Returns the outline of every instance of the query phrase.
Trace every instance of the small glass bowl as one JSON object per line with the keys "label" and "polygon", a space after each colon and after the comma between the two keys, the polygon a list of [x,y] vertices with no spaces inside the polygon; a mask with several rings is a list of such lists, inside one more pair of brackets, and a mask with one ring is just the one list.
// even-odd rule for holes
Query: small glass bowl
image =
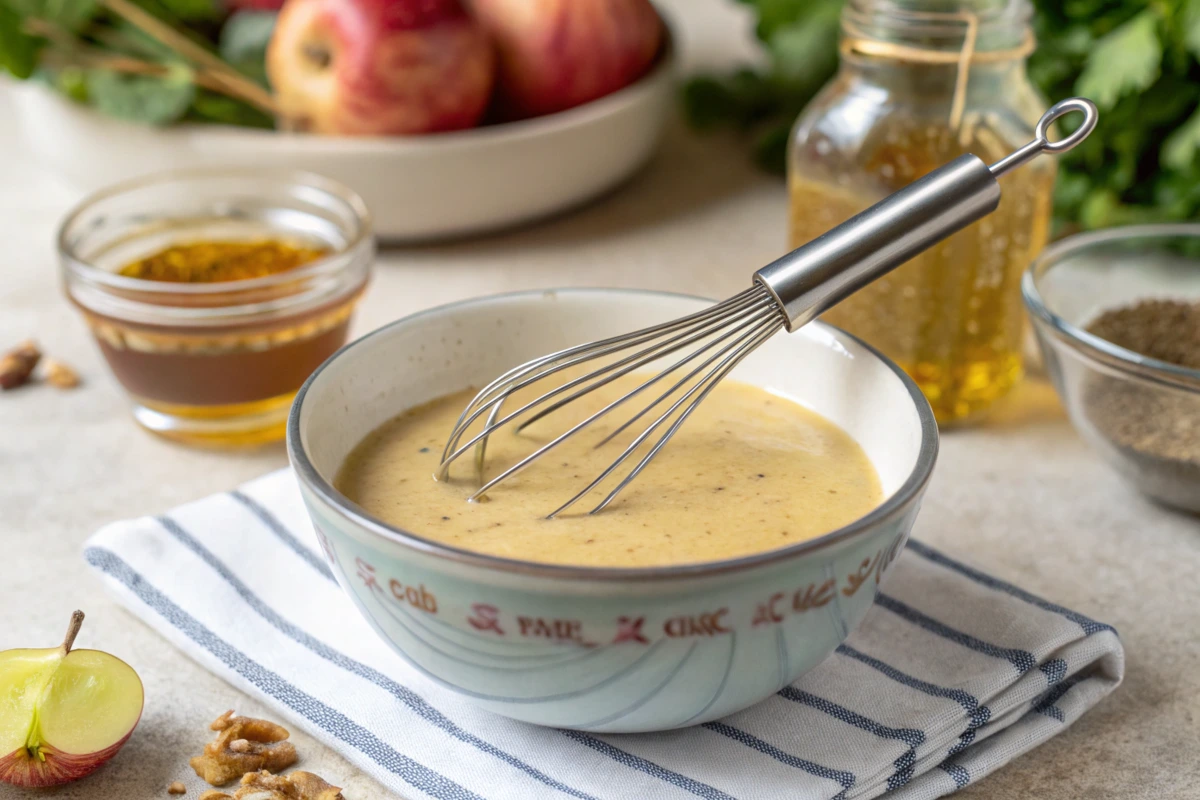
{"label": "small glass bowl", "polygon": [[[292,398],[309,374],[346,341],[352,311],[367,284],[375,250],[369,215],[360,197],[338,183],[310,174],[212,170],[167,173],[119,184],[88,197],[65,218],[57,238],[65,294],[83,315],[112,371],[134,402],[134,419],[152,432],[187,443],[226,446],[252,445],[282,439]],[[124,265],[178,243],[271,239],[328,250],[328,255],[301,267],[261,278],[208,283],[172,283],[118,275]]]}
{"label": "small glass bowl", "polygon": [[1103,311],[1151,299],[1200,301],[1200,224],[1163,224],[1121,227],[1068,237],[1045,250],[1025,274],[1022,288],[1049,374],[1076,429],[1115,469],[1149,497],[1179,509],[1200,513],[1200,371],[1141,356],[1084,330]]}

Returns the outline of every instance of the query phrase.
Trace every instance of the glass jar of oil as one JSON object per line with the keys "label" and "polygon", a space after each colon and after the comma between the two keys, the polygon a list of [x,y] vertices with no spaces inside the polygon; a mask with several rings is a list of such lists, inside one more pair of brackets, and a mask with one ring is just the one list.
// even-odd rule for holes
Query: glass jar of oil
{"label": "glass jar of oil", "polygon": [[[842,13],[841,68],[796,122],[789,150],[790,238],[793,247],[803,244],[928,172],[966,152],[992,163],[1028,141],[1046,105],[1025,74],[1025,58],[1033,47],[1028,0],[847,0]],[[1025,324],[1019,294],[1019,275],[1047,240],[1054,174],[1053,159],[1041,159],[1000,179],[1003,195],[999,209],[844,301],[822,318],[873,343],[905,369],[922,388],[942,425],[977,420],[1019,381]]]}

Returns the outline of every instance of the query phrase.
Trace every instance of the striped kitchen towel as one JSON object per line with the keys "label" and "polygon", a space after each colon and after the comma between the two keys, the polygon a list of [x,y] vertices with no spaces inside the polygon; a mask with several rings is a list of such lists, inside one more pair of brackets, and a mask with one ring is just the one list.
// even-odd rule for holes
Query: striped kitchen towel
{"label": "striped kitchen towel", "polygon": [[530,726],[478,710],[411,668],[376,637],[335,582],[320,552],[289,470],[157,516],[112,524],[91,537],[84,555],[123,604],[190,656],[332,748],[404,798],[531,800],[564,796],[580,798],[807,798],[938,798],[979,779],[1064,729],[1119,684],[1123,671],[1123,648],[1113,628],[1025,592],[914,541],[909,543],[864,622],[827,661],[754,708],[698,727],[656,734],[598,735]]}

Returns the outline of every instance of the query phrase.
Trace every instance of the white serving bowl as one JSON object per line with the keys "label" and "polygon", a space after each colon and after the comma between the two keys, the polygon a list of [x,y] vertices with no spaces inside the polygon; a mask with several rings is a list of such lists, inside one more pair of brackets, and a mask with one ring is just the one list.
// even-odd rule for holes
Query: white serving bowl
{"label": "white serving bowl", "polygon": [[[505,369],[545,353],[695,312],[709,301],[676,295],[616,290],[565,290],[497,296],[445,306],[399,320],[345,347],[314,373],[296,399],[288,425],[288,449],[310,517],[341,584],[377,632],[419,671],[495,713],[539,724],[605,732],[664,730],[720,718],[762,700],[826,658],[870,609],[881,579],[905,543],[936,458],[938,435],[932,412],[917,387],[900,369],[854,337],[818,322],[793,335],[780,332],[740,365],[732,376],[788,395],[840,425],[859,442],[878,472],[887,499],[871,513],[836,531],[786,548],[725,561],[656,568],[595,568],[537,564],[469,552],[421,538],[375,519],[334,489],[331,481],[348,453],[369,431],[406,409],[473,385],[482,385]],[[587,644],[522,637],[518,617],[569,622]],[[709,635],[675,636],[681,615],[713,622]]]}
{"label": "white serving bowl", "polygon": [[655,66],[634,84],[584,105],[546,116],[463,131],[412,137],[329,137],[207,125],[154,128],[111,119],[69,101],[37,84],[11,84],[11,95],[20,141],[39,164],[86,193],[111,184],[160,171],[206,167],[282,168],[312,172],[344,183],[364,198],[373,214],[377,236],[388,241],[439,239],[499,229],[535,219],[578,205],[620,184],[646,162],[656,148],[674,98],[675,49],[667,45]]}

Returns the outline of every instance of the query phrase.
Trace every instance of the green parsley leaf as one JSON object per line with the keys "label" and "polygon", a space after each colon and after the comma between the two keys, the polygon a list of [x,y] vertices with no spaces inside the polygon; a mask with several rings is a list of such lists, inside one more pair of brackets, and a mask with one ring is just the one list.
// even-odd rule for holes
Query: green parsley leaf
{"label": "green parsley leaf", "polygon": [[100,111],[114,117],[144,124],[160,125],[177,121],[186,113],[196,94],[191,71],[184,66],[172,66],[164,76],[126,75],[107,70],[92,70],[87,77],[87,95]]}
{"label": "green parsley leaf", "polygon": [[700,76],[684,84],[682,97],[684,114],[690,125],[699,130],[705,131],[736,123],[745,104],[727,87],[726,83],[711,76]]}
{"label": "green parsley leaf", "polygon": [[785,104],[781,92],[785,90],[768,76],[743,68],[723,78],[701,76],[685,85],[683,95],[685,113],[690,123],[702,131],[723,127],[746,130],[777,115]]}
{"label": "green parsley leaf", "polygon": [[147,59],[157,62],[184,62],[175,50],[124,19],[114,19],[109,29],[105,31],[106,42],[114,51],[142,59]]}
{"label": "green parsley leaf", "polygon": [[[224,14],[223,4],[214,0],[156,0],[157,4],[161,6],[168,14],[183,22],[201,22],[218,19]],[[155,11],[154,4],[143,0],[144,5],[151,11]]]}
{"label": "green parsley leaf", "polygon": [[1089,54],[1086,66],[1075,85],[1077,93],[1093,100],[1102,110],[1110,108],[1124,95],[1146,89],[1158,78],[1163,57],[1163,46],[1159,36],[1159,16],[1149,8],[1101,38]]}
{"label": "green parsley leaf", "polygon": [[1155,194],[1154,201],[1168,219],[1177,220],[1194,219],[1200,209],[1200,161],[1195,161],[1190,171],[1175,171],[1164,174],[1155,184]]}
{"label": "green parsley leaf", "polygon": [[197,91],[188,117],[201,121],[219,124],[269,129],[274,127],[274,119],[260,110],[236,99],[202,89]]}
{"label": "green parsley leaf", "polygon": [[758,19],[756,34],[763,42],[768,42],[778,29],[801,21],[812,11],[814,6],[827,6],[832,5],[835,9],[840,7],[840,2],[830,2],[830,0],[743,0],[741,1],[756,8]]}
{"label": "green parsley leaf", "polygon": [[34,72],[37,62],[37,56],[40,45],[39,40],[26,34],[23,29],[23,18],[11,8],[0,1],[0,66],[15,77],[23,80],[29,78]]}
{"label": "green parsley leaf", "polygon": [[1200,59],[1200,0],[1185,0],[1181,16],[1183,28],[1183,41],[1185,45],[1196,58]]}
{"label": "green parsley leaf", "polygon": [[1187,170],[1197,159],[1200,154],[1200,109],[1197,109],[1182,126],[1176,129],[1164,143],[1160,157],[1161,163],[1173,169],[1181,172]]}
{"label": "green parsley leaf", "polygon": [[46,21],[69,31],[77,31],[93,19],[99,10],[96,0],[7,0],[13,11],[24,17],[32,17]]}
{"label": "green parsley leaf", "polygon": [[804,84],[821,83],[837,66],[837,42],[839,26],[839,12],[836,6],[827,4],[817,4],[816,9],[803,20],[777,27],[768,39],[768,46],[773,54],[776,73],[789,80]]}
{"label": "green parsley leaf", "polygon": [[790,138],[791,127],[790,122],[783,122],[771,127],[759,134],[754,143],[754,161],[762,169],[782,176],[786,174],[786,161],[787,145]]}
{"label": "green parsley leaf", "polygon": [[88,101],[86,72],[82,69],[77,67],[66,67],[56,72],[51,78],[52,83],[58,90],[75,102],[84,103]]}
{"label": "green parsley leaf", "polygon": [[263,85],[268,86],[265,65],[266,50],[273,32],[277,15],[273,12],[249,11],[240,11],[231,16],[222,27],[218,43],[218,53],[228,62]]}

